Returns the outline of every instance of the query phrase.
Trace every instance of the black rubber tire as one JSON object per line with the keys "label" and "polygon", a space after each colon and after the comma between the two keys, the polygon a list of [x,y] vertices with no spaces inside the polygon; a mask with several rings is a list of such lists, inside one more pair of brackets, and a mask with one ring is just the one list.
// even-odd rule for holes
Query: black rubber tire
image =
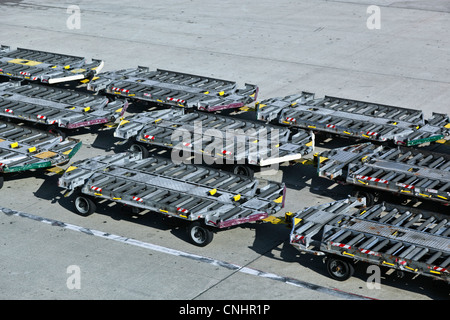
{"label": "black rubber tire", "polygon": [[148,158],[149,154],[148,149],[144,146],[140,144],[136,144],[136,143],[130,146],[129,150],[134,153],[134,152],[138,152],[142,154],[142,157],[143,159]]}
{"label": "black rubber tire", "polygon": [[0,189],[3,187],[4,183],[4,178],[2,174],[0,174]]}
{"label": "black rubber tire", "polygon": [[244,176],[248,177],[253,178],[254,174],[254,170],[248,166],[246,165],[237,164],[232,166],[232,173],[235,174]]}
{"label": "black rubber tire", "polygon": [[363,191],[359,189],[354,189],[351,194],[351,196],[355,197],[360,198],[364,197],[366,200],[366,206],[373,206],[375,203],[375,197],[373,194],[373,193],[367,191]]}
{"label": "black rubber tire", "polygon": [[326,263],[326,267],[329,274],[332,279],[339,281],[345,281],[352,277],[354,273],[354,267],[352,263],[344,259],[333,257],[328,257]]}
{"label": "black rubber tire", "polygon": [[67,136],[66,132],[56,126],[52,125],[53,126],[50,126],[48,131],[52,134],[60,137],[63,142],[67,137]]}
{"label": "black rubber tire", "polygon": [[213,232],[206,226],[198,221],[193,221],[195,222],[190,223],[187,229],[188,236],[191,242],[195,245],[201,247],[203,247],[209,244],[213,239]]}
{"label": "black rubber tire", "polygon": [[75,198],[75,208],[78,214],[82,216],[88,216],[93,213],[94,213],[96,209],[96,205],[94,201],[90,197],[80,195]]}

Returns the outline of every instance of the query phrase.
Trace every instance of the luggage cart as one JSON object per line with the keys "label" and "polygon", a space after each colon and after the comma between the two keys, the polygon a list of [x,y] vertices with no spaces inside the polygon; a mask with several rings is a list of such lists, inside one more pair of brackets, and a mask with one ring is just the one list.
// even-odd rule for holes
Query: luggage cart
{"label": "luggage cart", "polygon": [[146,148],[152,145],[164,146],[172,149],[172,154],[180,161],[184,161],[193,156],[210,164],[230,164],[234,173],[252,176],[255,167],[264,167],[285,162],[297,160],[312,152],[314,148],[314,134],[305,130],[299,130],[293,133],[287,128],[281,126],[265,125],[259,122],[240,119],[236,117],[226,116],[196,111],[185,113],[184,109],[171,108],[163,110],[141,113],[121,121],[115,131],[114,136],[123,139],[133,139],[131,150],[146,152]]}
{"label": "luggage cart", "polygon": [[77,128],[113,122],[123,115],[128,106],[128,102],[123,100],[117,100],[109,103],[108,98],[80,92],[48,86],[36,84],[28,84],[24,85],[17,82],[9,82],[0,84],[0,114],[2,117],[18,119],[33,123],[41,124],[51,129],[63,128],[72,130]]}
{"label": "luggage cart", "polygon": [[0,121],[0,189],[3,185],[4,181],[4,175],[12,173],[52,167],[66,163],[77,153],[83,143],[77,139],[69,138],[61,142],[61,138],[43,131],[29,128],[28,127]]}
{"label": "luggage cart", "polygon": [[195,165],[176,164],[169,160],[155,157],[142,159],[142,154],[126,152],[79,161],[70,166],[59,180],[59,186],[67,190],[66,196],[75,192],[75,210],[82,215],[89,215],[96,210],[95,198],[105,199],[144,210],[157,212],[189,222],[188,235],[193,244],[205,247],[213,238],[213,228],[221,229],[244,223],[261,220],[283,208],[285,197],[285,184],[262,181],[237,175],[231,173]]}
{"label": "luggage cart", "polygon": [[334,280],[345,281],[353,275],[355,262],[361,261],[374,265],[386,267],[414,274],[414,276],[422,275],[450,283],[450,224],[445,216],[384,203],[366,207],[364,199],[350,198],[301,210],[291,216],[292,226],[289,243],[300,251],[326,257],[327,272]]}
{"label": "luggage cart", "polygon": [[357,193],[367,198],[368,204],[372,204],[375,198],[381,197],[380,192],[392,193],[398,195],[439,202],[445,205],[450,205],[450,159],[449,155],[408,147],[396,147],[378,146],[371,143],[365,143],[334,149],[320,153],[317,158],[319,176],[342,183],[353,185],[358,188]]}
{"label": "luggage cart", "polygon": [[328,96],[321,98],[314,98],[314,93],[302,92],[301,94],[269,99],[257,103],[257,120],[269,122],[273,121],[291,127],[295,127],[312,130],[354,139],[362,139],[382,143],[391,142],[397,145],[412,146],[448,139],[450,132],[450,118],[445,114],[433,113],[431,119],[425,120],[423,111],[373,103]]}
{"label": "luggage cart", "polygon": [[97,91],[103,91],[112,95],[124,97],[166,105],[187,108],[193,108],[211,112],[219,110],[240,108],[255,101],[258,93],[258,88],[256,85],[246,84],[244,88],[238,89],[236,82],[166,70],[158,69],[154,71],[150,71],[148,67],[143,67],[139,66],[138,68],[121,70],[102,73],[87,83],[88,90]]}
{"label": "luggage cart", "polygon": [[0,48],[0,76],[3,76],[14,79],[20,79],[45,83],[52,84],[71,81],[81,80],[92,77],[101,71],[104,65],[103,61],[94,58],[91,62],[86,62],[86,58],[82,57],[21,48],[13,49],[11,47],[2,45]]}

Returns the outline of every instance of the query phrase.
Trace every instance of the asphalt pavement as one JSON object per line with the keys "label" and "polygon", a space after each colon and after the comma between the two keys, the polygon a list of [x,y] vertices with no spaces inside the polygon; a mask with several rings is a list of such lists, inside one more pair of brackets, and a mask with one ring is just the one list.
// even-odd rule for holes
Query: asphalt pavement
{"label": "asphalt pavement", "polygon": [[[433,112],[450,114],[450,4],[446,1],[243,1],[178,0],[174,1],[0,1],[0,44],[105,60],[104,71],[147,66],[151,69],[165,69],[236,81],[240,85],[250,83],[259,85],[259,100],[307,91],[319,96],[328,95],[422,110],[429,116]],[[289,230],[285,225],[249,224],[217,232],[212,243],[200,249],[188,242],[184,227],[151,213],[143,215],[132,214],[111,203],[101,203],[96,213],[88,217],[76,215],[72,198],[65,198],[57,184],[58,174],[38,171],[7,177],[0,194],[0,299],[63,300],[205,300],[214,301],[241,300],[267,301],[286,300],[449,300],[448,285],[421,277],[382,275],[380,289],[368,285],[367,265],[358,264],[355,276],[343,283],[330,279],[320,258],[299,253],[288,243]],[[261,178],[285,182],[287,186],[286,206],[279,215],[314,205],[346,198],[351,188],[320,180],[311,166],[286,166]],[[111,128],[93,127],[69,134],[82,140],[84,146],[74,157],[74,161],[98,155],[123,151],[125,147],[118,145]],[[317,150],[326,149],[348,141],[317,142]],[[129,112],[139,112],[137,105],[132,105]]]}

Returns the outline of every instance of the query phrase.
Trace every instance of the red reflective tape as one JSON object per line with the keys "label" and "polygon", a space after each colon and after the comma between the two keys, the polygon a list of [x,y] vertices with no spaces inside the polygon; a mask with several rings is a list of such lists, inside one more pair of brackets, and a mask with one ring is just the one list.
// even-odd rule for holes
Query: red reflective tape
{"label": "red reflective tape", "polygon": [[286,117],[286,120],[291,122],[295,122],[297,120],[294,118],[290,117]]}
{"label": "red reflective tape", "polygon": [[155,138],[154,136],[146,135],[144,135],[144,138],[152,140],[156,139]]}
{"label": "red reflective tape", "polygon": [[37,115],[37,118],[40,119],[44,119],[45,121],[46,117],[47,116],[41,115]]}
{"label": "red reflective tape", "polygon": [[447,272],[447,269],[442,267],[434,266],[432,269],[436,271],[443,272]]}
{"label": "red reflective tape", "polygon": [[347,245],[348,244],[337,243],[331,242],[331,245],[336,246],[341,248],[350,249],[351,249],[351,246]]}
{"label": "red reflective tape", "polygon": [[167,97],[166,100],[173,101],[181,103],[185,103],[185,100],[181,99],[171,98],[172,97]]}
{"label": "red reflective tape", "polygon": [[329,128],[334,128],[332,129],[336,128],[336,126],[331,124],[327,124],[326,127]]}
{"label": "red reflective tape", "polygon": [[13,110],[11,109],[5,109],[5,112],[13,114]]}
{"label": "red reflective tape", "polygon": [[129,90],[127,89],[120,88],[116,87],[112,87],[112,90],[115,91],[120,92],[129,93]]}
{"label": "red reflective tape", "polygon": [[92,186],[91,185],[91,189],[94,191],[101,192],[102,190],[103,189],[98,187]]}
{"label": "red reflective tape", "polygon": [[367,254],[376,256],[380,256],[380,254],[376,252],[366,249],[360,249],[361,252]]}
{"label": "red reflective tape", "polygon": [[132,199],[139,202],[143,202],[143,199],[135,196],[133,196]]}
{"label": "red reflective tape", "polygon": [[377,182],[387,184],[389,183],[389,181],[384,179],[376,178],[368,176],[357,175],[356,178],[359,179],[360,179],[373,182]]}
{"label": "red reflective tape", "polygon": [[405,184],[401,183],[397,183],[397,187],[398,186],[409,189],[413,189],[416,188],[412,185]]}

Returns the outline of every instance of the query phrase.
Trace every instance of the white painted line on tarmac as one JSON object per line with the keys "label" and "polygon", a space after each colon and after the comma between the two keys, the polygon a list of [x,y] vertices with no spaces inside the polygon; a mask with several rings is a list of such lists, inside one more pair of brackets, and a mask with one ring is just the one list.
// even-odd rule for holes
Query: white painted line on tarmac
{"label": "white painted line on tarmac", "polygon": [[351,293],[332,288],[324,287],[296,279],[282,276],[275,274],[241,266],[212,258],[189,253],[130,238],[112,234],[71,224],[26,213],[6,208],[0,207],[0,211],[9,216],[12,215],[25,218],[70,230],[81,232],[85,234],[90,235],[123,243],[163,253],[181,257],[225,268],[233,271],[278,281],[298,287],[304,288],[350,300],[373,300],[372,298]]}

